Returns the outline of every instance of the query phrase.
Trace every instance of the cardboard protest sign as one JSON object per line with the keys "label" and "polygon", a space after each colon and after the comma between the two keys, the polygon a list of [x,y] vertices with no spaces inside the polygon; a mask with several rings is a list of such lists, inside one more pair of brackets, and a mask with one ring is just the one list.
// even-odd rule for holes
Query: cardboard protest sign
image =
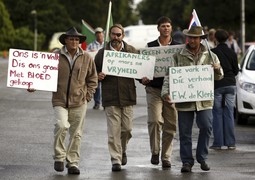
{"label": "cardboard protest sign", "polygon": [[183,45],[160,46],[156,47],[149,47],[140,49],[140,54],[147,55],[155,56],[156,58],[155,66],[154,71],[154,77],[163,77],[167,74],[169,67],[173,66],[173,55],[183,49],[185,45],[182,44]]}
{"label": "cardboard protest sign", "polygon": [[108,75],[119,76],[124,77],[141,79],[142,77],[146,77],[150,79],[153,79],[155,61],[155,57],[153,56],[143,55],[139,54],[129,53],[118,51],[114,51],[104,50],[104,55],[102,71],[103,72]]}
{"label": "cardboard protest sign", "polygon": [[41,52],[24,50],[16,49],[9,49],[9,61],[8,68],[7,83],[7,87],[18,88],[22,88],[26,89],[31,88],[38,90],[51,91],[55,92],[57,90],[58,68],[59,58],[59,54],[53,53]]}
{"label": "cardboard protest sign", "polygon": [[196,101],[213,100],[214,98],[214,73],[213,69],[211,65],[198,65],[196,66],[171,67],[169,69],[169,83],[170,97],[172,102],[179,102]]}

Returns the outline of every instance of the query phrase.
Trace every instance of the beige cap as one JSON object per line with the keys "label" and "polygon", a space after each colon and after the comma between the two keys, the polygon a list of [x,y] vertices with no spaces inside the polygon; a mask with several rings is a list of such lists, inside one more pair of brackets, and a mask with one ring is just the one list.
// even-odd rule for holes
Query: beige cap
{"label": "beige cap", "polygon": [[103,32],[103,29],[101,27],[97,27],[95,30],[95,33],[99,32]]}

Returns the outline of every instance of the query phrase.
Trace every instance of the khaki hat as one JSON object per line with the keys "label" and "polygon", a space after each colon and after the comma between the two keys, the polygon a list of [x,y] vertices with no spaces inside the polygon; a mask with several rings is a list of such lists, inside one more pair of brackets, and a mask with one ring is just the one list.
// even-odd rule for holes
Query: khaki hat
{"label": "khaki hat", "polygon": [[95,33],[99,32],[103,32],[103,29],[101,27],[97,27],[95,30]]}
{"label": "khaki hat", "polygon": [[59,38],[60,43],[64,45],[65,45],[65,38],[69,36],[72,36],[79,37],[79,42],[80,44],[84,42],[86,40],[86,36],[79,33],[78,32],[75,27],[73,27],[69,28],[66,32],[67,33],[62,34]]}
{"label": "khaki hat", "polygon": [[197,37],[206,38],[207,36],[207,34],[203,34],[203,28],[200,26],[191,26],[191,28],[189,29],[185,29],[183,30],[183,34],[187,35],[185,36],[193,37]]}

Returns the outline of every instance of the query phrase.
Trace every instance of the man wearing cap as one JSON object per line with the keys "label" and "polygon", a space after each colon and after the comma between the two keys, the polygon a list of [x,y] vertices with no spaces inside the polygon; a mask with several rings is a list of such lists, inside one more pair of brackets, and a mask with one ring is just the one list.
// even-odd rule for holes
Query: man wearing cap
{"label": "man wearing cap", "polygon": [[[102,48],[104,47],[104,36],[103,29],[101,27],[97,27],[95,30],[95,35],[96,39],[91,43],[88,46],[86,50],[92,52],[97,51]],[[98,88],[97,86],[96,91],[94,95],[94,104],[93,109],[98,109],[100,108],[101,96],[101,83],[99,80],[98,84]]]}
{"label": "man wearing cap", "polygon": [[[192,130],[194,118],[196,119],[196,122],[199,129],[199,134],[196,151],[196,159],[200,165],[201,169],[209,172],[210,168],[206,162],[208,154],[209,140],[211,135],[212,129],[212,118],[213,120],[212,111],[213,103],[212,99],[207,101],[199,101],[187,102],[175,103],[178,113],[179,136],[180,140],[180,155],[183,165],[180,172],[191,172],[192,167],[194,164],[194,159],[192,153]],[[174,65],[175,67],[186,66],[207,65],[211,65],[214,70],[214,80],[219,80],[223,78],[223,72],[218,57],[214,53],[210,52],[201,44],[201,40],[207,36],[203,32],[201,26],[192,26],[189,30],[187,29],[183,30],[183,33],[187,36],[188,42],[185,48],[173,56],[175,62]],[[168,102],[172,104],[169,94],[169,76],[165,76],[164,82],[161,94],[163,99]]]}
{"label": "man wearing cap", "polygon": [[124,52],[135,53],[139,52],[132,46],[123,41],[124,35],[124,29],[121,24],[116,24],[111,26],[109,30],[109,34],[110,40],[103,49],[100,49],[95,57],[95,62],[98,74],[98,78],[102,83],[102,104],[104,107],[107,120],[108,146],[109,152],[111,157],[112,167],[112,171],[121,171],[121,165],[125,165],[127,162],[127,157],[126,153],[127,147],[128,142],[132,136],[131,132],[133,124],[132,125],[133,117],[133,107],[136,103],[136,90],[135,83],[133,78],[121,77],[117,76],[107,75],[102,72],[104,50],[120,51]]}
{"label": "man wearing cap", "polygon": [[[90,55],[83,51],[79,46],[79,44],[85,41],[86,37],[78,32],[73,26],[59,37],[59,41],[64,45],[57,53],[59,53],[59,58],[58,81],[57,92],[53,92],[52,101],[56,122],[54,132],[54,169],[59,172],[64,171],[64,161],[66,161],[66,166],[68,169],[68,174],[81,174],[78,167],[80,158],[80,148],[84,122],[88,102],[92,99],[98,80],[97,74],[94,62]],[[65,146],[65,140],[67,132],[70,134],[69,143],[67,149]]]}

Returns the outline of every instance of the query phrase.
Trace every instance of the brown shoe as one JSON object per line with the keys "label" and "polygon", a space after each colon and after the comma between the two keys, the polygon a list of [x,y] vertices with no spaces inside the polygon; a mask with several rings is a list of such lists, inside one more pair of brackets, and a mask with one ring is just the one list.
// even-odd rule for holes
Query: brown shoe
{"label": "brown shoe", "polygon": [[59,161],[55,161],[54,164],[54,168],[57,172],[61,172],[64,171],[64,162]]}
{"label": "brown shoe", "polygon": [[158,165],[159,163],[159,155],[158,154],[156,155],[152,155],[151,158],[151,164]]}
{"label": "brown shoe", "polygon": [[68,168],[68,174],[80,175],[78,174],[80,174],[80,170],[75,166],[72,166]]}
{"label": "brown shoe", "polygon": [[122,156],[122,165],[126,165],[127,163],[127,157],[126,153],[123,153]]}
{"label": "brown shoe", "polygon": [[166,160],[163,160],[162,163],[162,168],[171,168],[171,164],[170,161]]}

